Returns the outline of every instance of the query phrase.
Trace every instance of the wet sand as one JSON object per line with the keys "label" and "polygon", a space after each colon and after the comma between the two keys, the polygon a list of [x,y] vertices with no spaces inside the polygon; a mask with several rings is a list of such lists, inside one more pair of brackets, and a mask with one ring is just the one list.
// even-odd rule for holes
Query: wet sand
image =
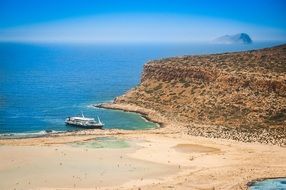
{"label": "wet sand", "polygon": [[218,152],[221,150],[216,148],[199,145],[193,144],[179,144],[174,147],[174,148],[179,151],[181,151],[187,153],[197,152],[200,153],[205,153]]}

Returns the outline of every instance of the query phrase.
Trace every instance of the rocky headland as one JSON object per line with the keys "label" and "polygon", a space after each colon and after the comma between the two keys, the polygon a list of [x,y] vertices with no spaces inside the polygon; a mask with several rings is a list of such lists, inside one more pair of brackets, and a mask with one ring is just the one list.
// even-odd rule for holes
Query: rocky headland
{"label": "rocky headland", "polygon": [[129,105],[128,111],[134,111],[130,107],[138,107],[152,111],[151,119],[155,113],[175,124],[180,124],[191,135],[215,138],[221,138],[237,140],[245,142],[258,142],[270,144],[286,145],[286,45],[282,45],[271,48],[241,52],[167,58],[148,62],[144,67],[140,84],[122,96],[116,98],[113,105],[103,105],[103,107],[115,107],[120,109],[121,105]]}

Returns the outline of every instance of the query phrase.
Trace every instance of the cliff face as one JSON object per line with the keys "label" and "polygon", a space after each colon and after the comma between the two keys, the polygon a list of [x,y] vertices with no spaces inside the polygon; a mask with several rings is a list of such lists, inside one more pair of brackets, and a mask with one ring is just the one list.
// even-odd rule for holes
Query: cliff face
{"label": "cliff face", "polygon": [[189,56],[163,59],[149,62],[144,67],[141,84],[122,96],[117,98],[115,102],[133,104],[144,107],[153,109],[168,117],[186,124],[190,123],[209,124],[216,126],[220,126],[242,128],[277,128],[286,127],[286,45],[277,46],[277,47],[245,52],[217,54],[200,56]]}

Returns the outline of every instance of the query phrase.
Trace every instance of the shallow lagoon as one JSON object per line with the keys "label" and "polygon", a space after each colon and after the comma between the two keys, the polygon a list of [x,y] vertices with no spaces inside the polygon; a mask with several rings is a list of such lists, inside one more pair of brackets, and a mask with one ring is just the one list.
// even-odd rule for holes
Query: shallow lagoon
{"label": "shallow lagoon", "polygon": [[278,178],[274,179],[266,179],[262,181],[258,181],[253,183],[250,187],[249,189],[252,190],[286,190],[286,178]]}
{"label": "shallow lagoon", "polygon": [[84,141],[71,143],[69,145],[73,146],[71,147],[86,148],[110,148],[114,149],[127,148],[131,146],[131,145],[128,141],[114,137],[98,137],[93,140]]}

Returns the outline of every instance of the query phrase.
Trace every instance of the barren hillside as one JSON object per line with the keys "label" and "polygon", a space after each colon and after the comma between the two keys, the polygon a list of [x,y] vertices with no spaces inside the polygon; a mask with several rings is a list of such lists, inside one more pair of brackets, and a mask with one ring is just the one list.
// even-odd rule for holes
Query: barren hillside
{"label": "barren hillside", "polygon": [[117,98],[114,102],[133,104],[147,108],[151,108],[159,112],[165,116],[181,122],[186,123],[186,127],[193,123],[213,125],[214,128],[218,128],[223,127],[224,130],[234,129],[241,132],[246,131],[259,131],[275,129],[284,131],[286,126],[286,45],[259,50],[233,53],[214,54],[210,55],[177,57],[151,61],[145,65],[142,75],[141,84],[122,96]]}

